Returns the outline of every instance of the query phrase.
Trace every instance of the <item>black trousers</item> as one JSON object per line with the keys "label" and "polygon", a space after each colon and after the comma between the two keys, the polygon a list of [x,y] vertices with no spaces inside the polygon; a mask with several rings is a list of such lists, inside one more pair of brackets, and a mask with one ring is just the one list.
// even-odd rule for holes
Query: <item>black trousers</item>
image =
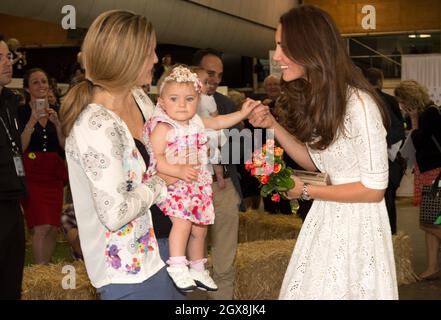
{"label": "black trousers", "polygon": [[404,174],[405,162],[403,163],[401,158],[397,157],[397,159],[392,163],[389,159],[389,181],[387,189],[386,189],[384,197],[389,219],[392,234],[396,234],[397,228],[397,213],[395,201],[396,199],[396,193],[400,185],[401,180]]}
{"label": "black trousers", "polygon": [[389,187],[385,190],[385,194],[384,196],[390,224],[392,234],[396,234],[397,228],[397,215],[395,202],[397,189],[395,186],[387,186]]}
{"label": "black trousers", "polygon": [[25,244],[24,221],[22,212],[20,206],[19,200],[0,200],[0,287],[0,300],[11,300],[20,299],[22,283],[25,252]]}

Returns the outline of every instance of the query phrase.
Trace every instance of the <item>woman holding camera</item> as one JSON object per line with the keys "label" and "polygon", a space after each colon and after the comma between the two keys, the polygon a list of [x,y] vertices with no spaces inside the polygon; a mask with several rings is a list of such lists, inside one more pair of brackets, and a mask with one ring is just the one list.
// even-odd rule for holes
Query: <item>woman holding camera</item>
{"label": "woman holding camera", "polygon": [[47,99],[49,87],[47,74],[42,69],[34,68],[26,72],[23,81],[23,87],[26,97],[26,103],[19,111],[22,131],[21,137],[24,153],[23,158],[28,186],[28,192],[27,197],[23,199],[22,203],[27,224],[32,234],[32,241],[33,263],[38,264],[45,264],[49,263],[54,252],[56,244],[56,239],[63,202],[63,192],[64,184],[67,179],[67,172],[64,160],[64,148],[65,138],[62,133],[57,111],[49,106]]}

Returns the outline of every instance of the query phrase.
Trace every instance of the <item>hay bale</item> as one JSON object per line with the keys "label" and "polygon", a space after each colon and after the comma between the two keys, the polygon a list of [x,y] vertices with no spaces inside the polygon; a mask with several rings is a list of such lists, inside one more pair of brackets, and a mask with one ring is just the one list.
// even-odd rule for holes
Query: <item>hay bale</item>
{"label": "hay bale", "polygon": [[254,211],[249,211],[240,215],[239,222],[239,237],[238,241],[239,243],[263,240],[286,239],[293,239],[297,238],[299,232],[303,221],[295,215],[273,214],[265,213]]}
{"label": "hay bale", "polygon": [[277,299],[286,269],[293,250],[295,240],[269,240],[263,241],[246,242],[239,244],[235,261],[235,268],[236,274],[234,290],[234,299],[239,300],[248,300]]}
{"label": "hay bale", "polygon": [[[67,262],[62,262],[57,264],[41,265],[33,265],[24,268],[22,291],[22,300],[96,300],[98,297],[95,288],[91,285],[83,262],[76,261],[71,263]],[[62,284],[63,278],[69,275],[62,273],[62,268],[66,265],[70,265],[75,268],[76,282],[76,289],[63,289]]]}
{"label": "hay bale", "polygon": [[[238,246],[235,264],[236,275],[234,293],[234,299],[241,300],[248,300],[277,299],[286,269],[294,248],[295,240],[269,240],[265,241],[257,241],[241,243]],[[413,283],[419,280],[412,268],[411,261],[411,250],[409,237],[400,231],[398,234],[393,236],[393,243],[398,285]]]}
{"label": "hay bale", "polygon": [[412,251],[410,243],[410,239],[408,235],[407,235],[402,232],[399,232],[395,235],[393,235],[393,244],[396,269],[397,280],[399,285],[413,283],[418,282],[419,278],[413,270],[411,261],[412,255]]}

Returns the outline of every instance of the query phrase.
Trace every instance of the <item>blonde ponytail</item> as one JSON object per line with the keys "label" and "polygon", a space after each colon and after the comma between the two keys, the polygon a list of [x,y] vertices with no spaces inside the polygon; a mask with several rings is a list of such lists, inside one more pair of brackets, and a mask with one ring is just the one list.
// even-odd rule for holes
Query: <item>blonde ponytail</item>
{"label": "blonde ponytail", "polygon": [[60,118],[62,130],[64,136],[68,136],[76,120],[82,111],[91,103],[93,94],[93,86],[92,82],[88,80],[85,80],[80,82],[70,89],[64,98],[62,104],[60,111]]}

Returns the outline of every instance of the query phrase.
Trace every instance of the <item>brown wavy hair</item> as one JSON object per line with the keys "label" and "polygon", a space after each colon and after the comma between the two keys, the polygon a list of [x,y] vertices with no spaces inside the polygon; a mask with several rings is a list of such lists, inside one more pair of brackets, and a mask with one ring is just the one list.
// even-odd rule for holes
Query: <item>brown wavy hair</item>
{"label": "brown wavy hair", "polygon": [[26,71],[23,77],[23,89],[25,100],[26,103],[29,103],[31,101],[31,97],[29,93],[26,89],[29,89],[29,82],[31,75],[37,72],[41,72],[45,75],[48,82],[49,91],[51,89],[50,87],[49,80],[49,76],[47,72],[40,68],[36,67],[37,68],[33,68]]}
{"label": "brown wavy hair", "polygon": [[282,15],[279,21],[282,28],[281,46],[285,55],[296,63],[304,67],[307,79],[298,79],[287,82],[282,80],[281,84],[283,93],[277,103],[276,113],[282,126],[304,143],[308,144],[313,149],[326,149],[336,138],[340,128],[342,133],[348,97],[348,89],[352,87],[368,93],[378,105],[386,128],[388,124],[388,115],[382,102],[361,72],[352,62],[346,51],[343,40],[334,22],[328,13],[314,6],[303,5],[292,9]]}

